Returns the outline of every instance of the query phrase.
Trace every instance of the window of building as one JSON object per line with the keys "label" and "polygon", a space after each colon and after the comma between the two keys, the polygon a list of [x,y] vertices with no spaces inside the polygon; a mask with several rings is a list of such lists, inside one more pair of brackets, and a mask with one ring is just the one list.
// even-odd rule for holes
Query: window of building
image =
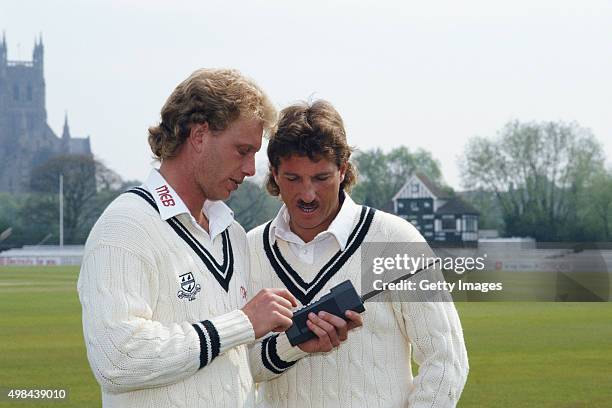
{"label": "window of building", "polygon": [[418,203],[416,202],[412,202],[411,201],[410,206],[411,211],[418,211],[419,207],[418,209]]}
{"label": "window of building", "polygon": [[430,203],[429,201],[425,201],[424,204],[424,208],[430,208]]}
{"label": "window of building", "polygon": [[13,87],[13,96],[14,100],[19,100],[19,89],[18,85],[15,84]]}
{"label": "window of building", "polygon": [[418,194],[419,192],[419,184],[415,183],[411,185],[411,193],[414,194]]}
{"label": "window of building", "polygon": [[445,230],[455,230],[456,226],[456,222],[454,217],[452,218],[443,218],[442,221],[442,229]]}
{"label": "window of building", "polygon": [[477,225],[477,217],[473,216],[465,216],[465,230],[468,232],[476,232],[478,228]]}
{"label": "window of building", "polygon": [[32,87],[30,84],[28,84],[27,89],[27,99],[28,101],[32,101],[33,96]]}

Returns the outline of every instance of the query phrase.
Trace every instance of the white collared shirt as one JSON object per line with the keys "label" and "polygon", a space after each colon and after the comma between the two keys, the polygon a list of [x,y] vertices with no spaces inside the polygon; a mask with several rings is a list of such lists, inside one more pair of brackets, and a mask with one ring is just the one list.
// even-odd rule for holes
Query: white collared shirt
{"label": "white collared shirt", "polygon": [[143,186],[153,195],[159,210],[160,216],[164,221],[175,216],[182,214],[187,214],[193,225],[209,236],[212,241],[233,223],[234,219],[234,213],[226,204],[221,201],[206,200],[203,205],[202,212],[207,218],[209,223],[209,232],[205,231],[191,214],[189,210],[181,198],[159,172],[157,169],[153,168]]}
{"label": "white collared shirt", "polygon": [[348,194],[344,193],[345,197],[339,212],[330,225],[327,230],[320,232],[312,241],[305,243],[298,235],[291,231],[289,223],[290,217],[288,210],[284,204],[277,215],[272,222],[270,227],[274,237],[286,241],[293,254],[303,262],[310,265],[314,264],[317,255],[328,251],[331,246],[335,246],[335,250],[344,250],[345,248],[356,217],[361,210],[361,206],[355,203]]}

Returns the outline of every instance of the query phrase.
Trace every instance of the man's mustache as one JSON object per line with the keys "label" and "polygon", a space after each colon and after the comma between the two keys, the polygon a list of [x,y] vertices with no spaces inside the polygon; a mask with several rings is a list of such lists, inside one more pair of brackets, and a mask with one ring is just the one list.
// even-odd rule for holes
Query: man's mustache
{"label": "man's mustache", "polygon": [[297,205],[300,206],[309,207],[318,206],[318,200],[314,200],[308,203],[302,200],[298,200]]}

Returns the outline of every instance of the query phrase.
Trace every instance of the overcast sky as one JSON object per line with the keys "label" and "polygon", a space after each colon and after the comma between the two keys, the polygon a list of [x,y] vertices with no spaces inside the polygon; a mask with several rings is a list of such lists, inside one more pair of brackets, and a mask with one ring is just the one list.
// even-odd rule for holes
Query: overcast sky
{"label": "overcast sky", "polygon": [[399,145],[428,150],[440,161],[445,182],[461,189],[457,160],[470,136],[493,136],[510,119],[575,121],[587,128],[604,144],[609,165],[612,157],[612,1],[582,1],[382,1],[196,1],[174,2],[155,0],[75,1],[0,1],[0,30],[5,30],[10,60],[31,60],[34,37],[43,32],[48,123],[60,135],[66,109],[73,137],[90,135],[93,153],[126,179],[144,179],[151,163],[146,128],[159,120],[159,110],[174,87],[198,67],[234,67],[258,81],[279,109],[299,99],[324,98],[333,103],[346,121],[349,143],[363,150],[378,146],[386,150]]}

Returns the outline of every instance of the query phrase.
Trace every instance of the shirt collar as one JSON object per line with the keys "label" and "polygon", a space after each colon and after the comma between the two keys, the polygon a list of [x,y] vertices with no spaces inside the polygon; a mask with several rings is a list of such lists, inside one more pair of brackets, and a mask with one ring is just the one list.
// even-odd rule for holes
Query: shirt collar
{"label": "shirt collar", "polygon": [[[186,213],[193,219],[187,207],[183,201],[168,182],[163,177],[157,169],[153,168],[144,184],[145,188],[152,194],[159,210],[160,217],[165,221],[175,216]],[[233,212],[226,204],[221,201],[205,200],[202,211],[209,221],[209,234],[212,240],[232,224],[234,220],[233,216]]]}
{"label": "shirt collar", "polygon": [[234,221],[234,213],[224,202],[220,201],[206,200],[203,207],[202,211],[209,221],[209,233],[212,240],[230,226],[231,226]]}
{"label": "shirt collar", "polygon": [[[312,242],[325,236],[332,235],[336,240],[341,250],[345,249],[356,217],[358,216],[361,210],[361,206],[356,204],[347,193],[344,193],[344,199],[339,212],[330,225],[327,230],[320,233],[314,238]],[[274,238],[279,238],[285,241],[303,245],[305,244],[301,238],[291,230],[289,225],[290,217],[289,212],[284,204],[272,222],[270,227]]]}

